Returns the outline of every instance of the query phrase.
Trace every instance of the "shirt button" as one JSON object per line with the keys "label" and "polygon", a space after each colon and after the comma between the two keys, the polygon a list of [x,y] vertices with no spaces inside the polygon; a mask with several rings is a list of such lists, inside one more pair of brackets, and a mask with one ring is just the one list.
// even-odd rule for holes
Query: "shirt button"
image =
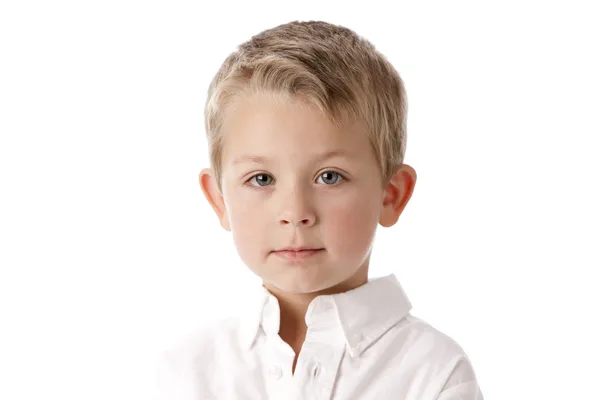
{"label": "shirt button", "polygon": [[281,378],[282,374],[282,372],[281,368],[275,365],[274,365],[270,367],[269,373],[273,378],[277,380]]}

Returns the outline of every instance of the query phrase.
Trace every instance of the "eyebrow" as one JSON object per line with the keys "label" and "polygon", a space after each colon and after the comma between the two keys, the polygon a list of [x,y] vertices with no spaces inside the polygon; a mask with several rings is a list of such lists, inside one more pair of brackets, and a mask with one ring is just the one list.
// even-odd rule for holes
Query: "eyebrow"
{"label": "eyebrow", "polygon": [[[264,164],[268,163],[269,159],[268,157],[251,155],[244,155],[237,157],[233,160],[233,164],[240,164],[245,162],[249,162],[259,164]],[[338,157],[349,157],[348,153],[342,150],[333,150],[315,156],[313,159],[314,162],[321,162],[331,158]]]}

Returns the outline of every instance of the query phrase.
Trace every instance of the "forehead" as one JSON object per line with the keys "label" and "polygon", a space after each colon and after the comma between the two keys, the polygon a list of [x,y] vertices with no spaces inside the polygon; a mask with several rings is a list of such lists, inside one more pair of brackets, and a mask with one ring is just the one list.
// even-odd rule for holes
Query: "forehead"
{"label": "forehead", "polygon": [[355,159],[368,159],[373,156],[370,142],[362,125],[356,122],[348,122],[337,126],[315,107],[297,98],[282,98],[265,95],[242,96],[231,104],[226,112],[222,132],[223,136],[223,164],[239,158],[241,154],[260,156],[291,158],[297,157],[304,158],[309,154],[340,151]]}

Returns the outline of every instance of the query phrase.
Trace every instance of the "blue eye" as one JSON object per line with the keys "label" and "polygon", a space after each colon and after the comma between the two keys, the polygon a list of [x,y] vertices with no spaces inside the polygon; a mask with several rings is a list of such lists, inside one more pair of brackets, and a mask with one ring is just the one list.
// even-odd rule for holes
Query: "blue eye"
{"label": "blue eye", "polygon": [[258,186],[262,187],[267,186],[271,183],[273,179],[270,175],[266,174],[257,174],[250,178],[249,182],[255,182],[259,183],[255,185],[254,184],[251,186]]}
{"label": "blue eye", "polygon": [[343,177],[338,173],[334,171],[326,171],[319,176],[319,179],[323,178],[322,181],[327,185],[332,185],[337,183],[343,179]]}

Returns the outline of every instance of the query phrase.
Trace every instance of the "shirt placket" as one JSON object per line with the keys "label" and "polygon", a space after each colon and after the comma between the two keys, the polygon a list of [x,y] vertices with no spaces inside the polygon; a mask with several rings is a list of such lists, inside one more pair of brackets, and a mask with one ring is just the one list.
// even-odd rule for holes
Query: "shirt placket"
{"label": "shirt placket", "polygon": [[327,298],[315,304],[307,318],[308,328],[305,340],[299,355],[293,380],[298,400],[330,400],[333,394],[333,390],[340,364],[345,351],[345,340],[336,313],[333,303]]}
{"label": "shirt placket", "polygon": [[295,398],[295,393],[293,380],[291,370],[294,358],[293,350],[278,336],[273,335],[267,338],[268,342],[266,360],[267,360],[266,373],[267,390],[269,395],[269,400],[289,400]]}

